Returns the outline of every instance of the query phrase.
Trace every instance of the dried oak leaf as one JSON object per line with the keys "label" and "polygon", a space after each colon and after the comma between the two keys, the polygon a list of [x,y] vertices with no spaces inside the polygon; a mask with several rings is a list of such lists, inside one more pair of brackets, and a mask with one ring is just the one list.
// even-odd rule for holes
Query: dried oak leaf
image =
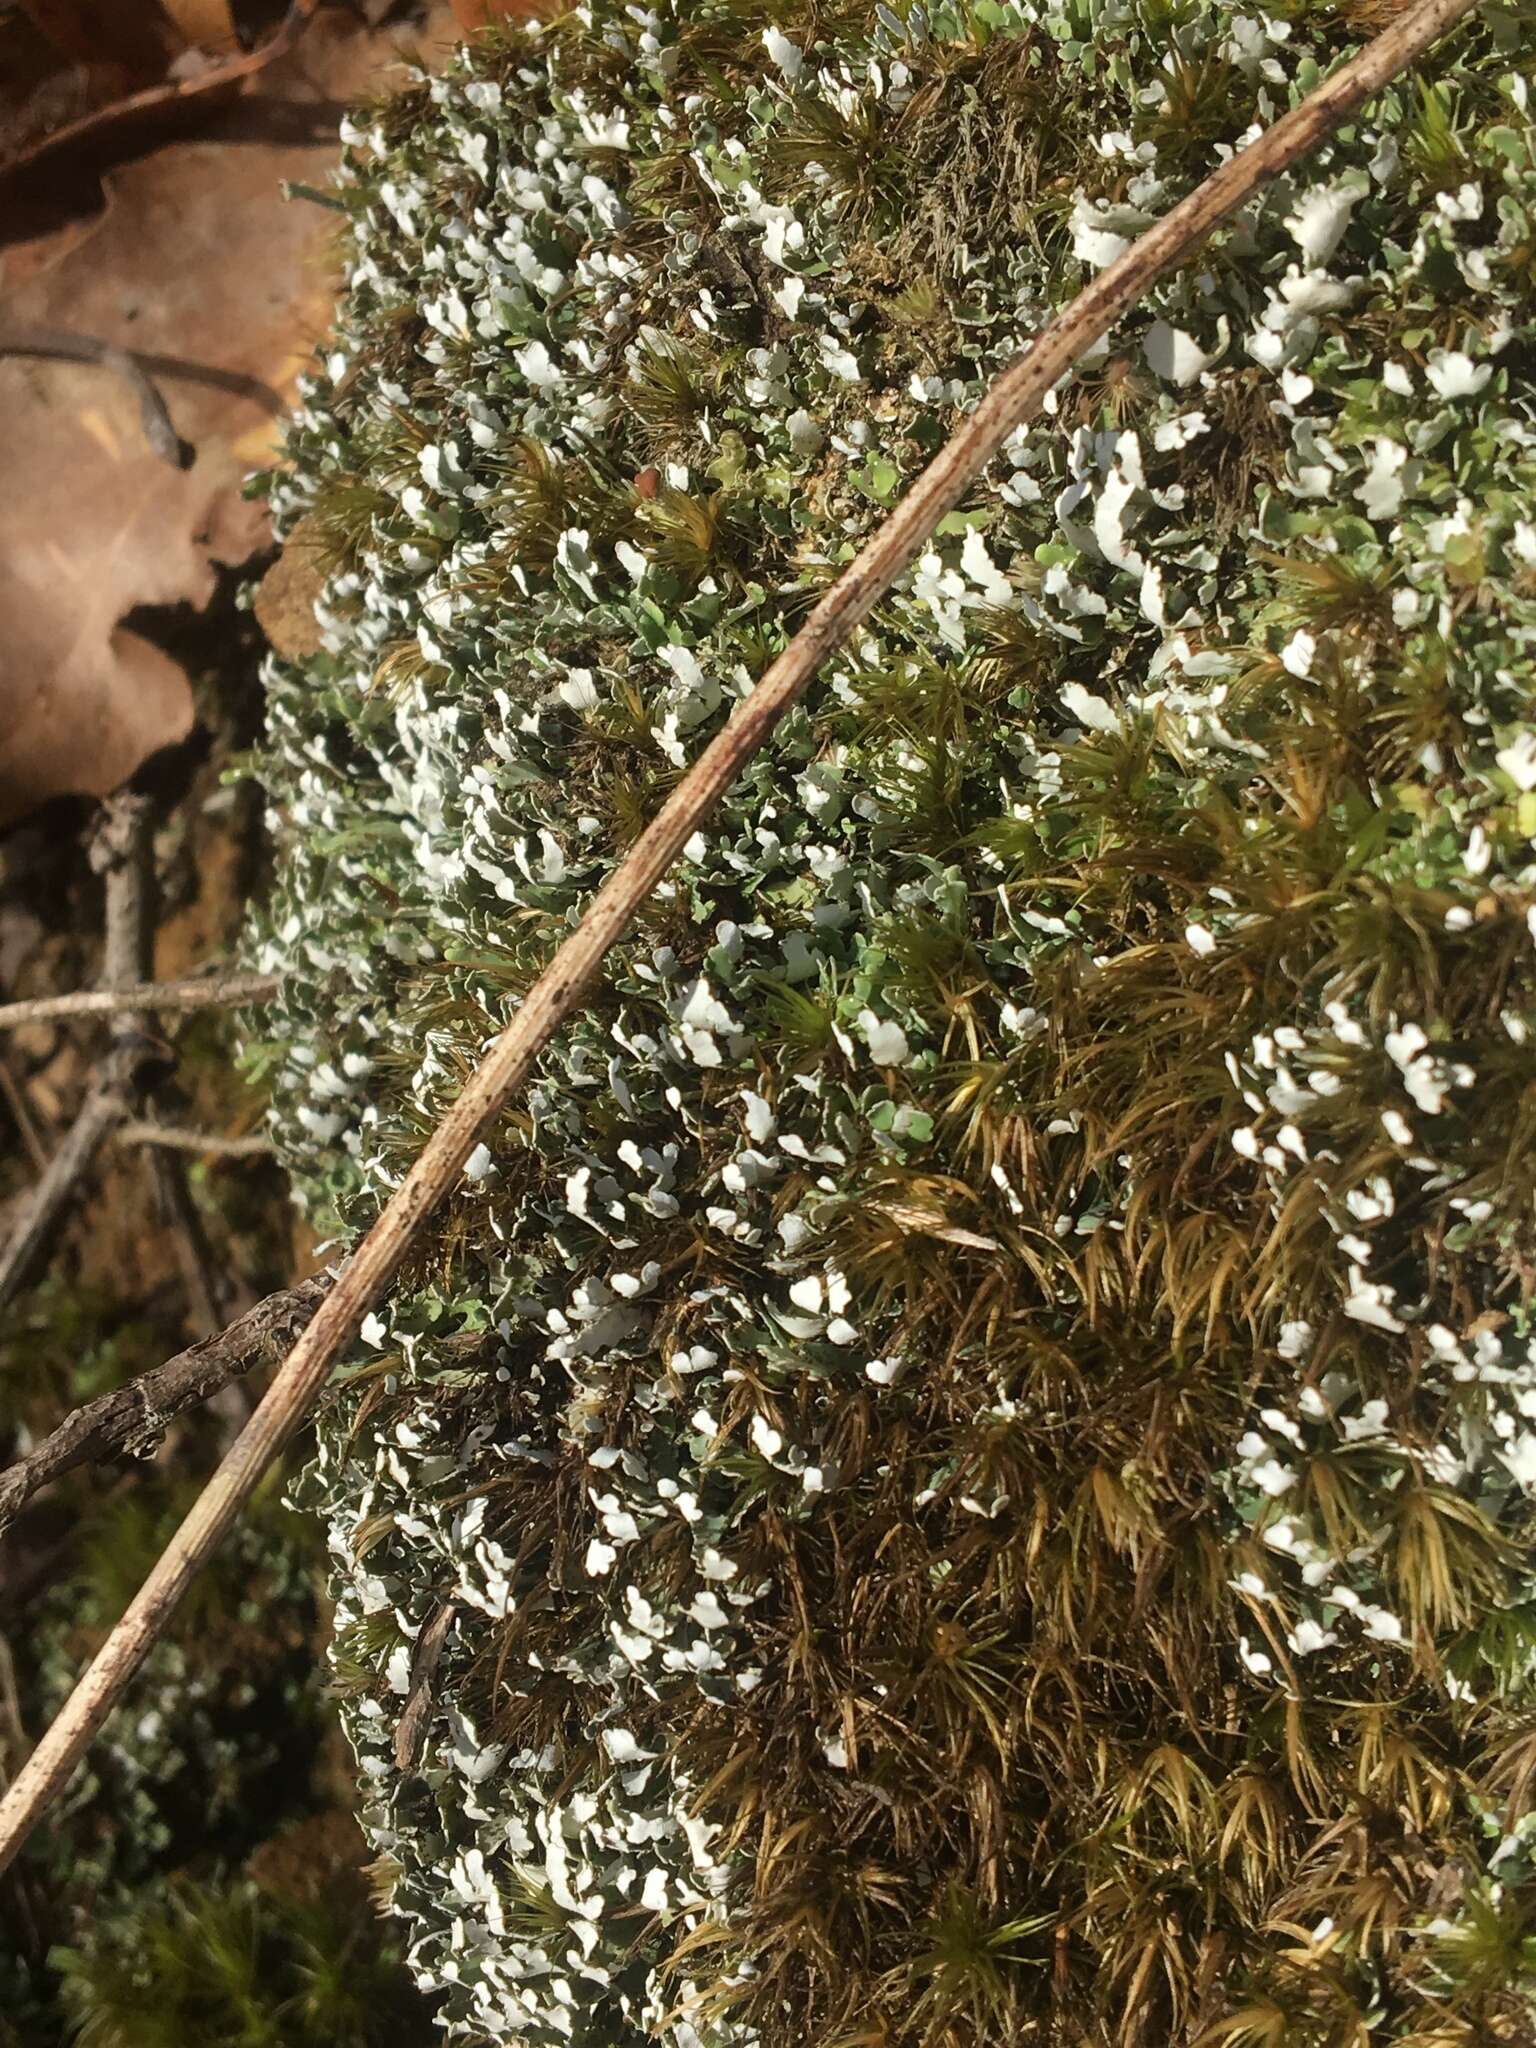
{"label": "dried oak leaf", "polygon": [[[140,50],[138,68],[131,61],[78,61],[74,72],[98,81],[82,106],[40,126],[25,108],[0,125],[0,241],[39,236],[86,203],[96,175],[140,152],[205,128],[220,108],[247,94],[258,74],[283,61],[302,38],[321,0],[291,0],[279,25],[250,51],[241,51],[223,0],[166,0],[185,11],[185,20],[159,16],[166,42],[156,63],[153,45]],[[60,47],[119,49],[117,41],[97,36],[87,20]],[[101,0],[82,0],[89,14]],[[143,62],[152,63],[147,80]]]}
{"label": "dried oak leaf", "polygon": [[20,0],[21,10],[65,58],[85,63],[120,65],[136,82],[145,83],[161,77],[172,61],[187,47],[187,39],[159,0]]}
{"label": "dried oak leaf", "polygon": [[244,476],[271,454],[275,416],[326,323],[335,283],[329,259],[336,217],[320,207],[281,201],[280,180],[322,185],[335,158],[334,141],[258,139],[333,128],[341,105],[396,59],[395,37],[361,29],[355,16],[324,11],[292,55],[271,66],[221,123],[238,124],[239,140],[178,143],[120,170],[109,180],[107,210],[86,234],[70,230],[56,260],[31,270],[5,300],[0,329],[86,333],[130,349],[157,380],[179,433],[197,452],[191,467],[177,472],[146,447],[133,392],[99,368],[72,363],[0,359],[0,414],[7,422],[7,487],[0,519],[0,824],[61,793],[101,794],[120,784],[151,752],[186,735],[194,714],[189,680],[176,663],[122,622],[137,606],[205,605],[215,584],[215,563],[241,564],[267,544],[265,510],[243,497]]}

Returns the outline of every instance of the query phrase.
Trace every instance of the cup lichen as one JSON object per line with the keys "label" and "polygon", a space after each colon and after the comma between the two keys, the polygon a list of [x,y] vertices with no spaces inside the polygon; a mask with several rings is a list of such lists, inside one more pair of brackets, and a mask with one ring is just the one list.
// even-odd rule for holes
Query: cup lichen
{"label": "cup lichen", "polygon": [[[1536,165],[1526,9],[1492,5],[1232,224],[1066,380],[734,787],[487,1144],[343,1375],[306,1486],[331,1531],[336,1669],[378,1854],[456,2039],[556,2044],[1230,2044],[1230,2048],[1461,2047],[1536,2039],[1534,1824],[1525,1813],[1536,1644],[1536,1355],[1528,1310],[1536,1171]],[[282,858],[252,959],[284,980],[260,1063],[298,1188],[327,1228],[362,1229],[593,891],[851,552],[1031,331],[1243,136],[1282,112],[1389,12],[1373,0],[966,0],[937,7],[680,0],[587,9],[483,41],[345,127],[348,286],[268,486],[280,526],[326,551],[319,654],[270,666],[265,776]],[[394,1744],[423,1629],[450,1606],[423,1739],[400,1767]]]}

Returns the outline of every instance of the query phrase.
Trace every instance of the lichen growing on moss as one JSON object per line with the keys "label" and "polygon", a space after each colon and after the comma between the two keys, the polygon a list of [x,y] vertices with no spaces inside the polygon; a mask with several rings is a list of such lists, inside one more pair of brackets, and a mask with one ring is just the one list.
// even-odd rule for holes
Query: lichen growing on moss
{"label": "lichen growing on moss", "polygon": [[[1226,2043],[1238,2048],[1532,2041],[1530,1723],[1536,1640],[1536,1360],[1529,1319],[1535,1083],[1536,149],[1517,12],[1491,7],[1220,236],[1066,380],[730,793],[492,1137],[346,1371],[307,1488],[328,1521],[337,1601],[335,1664],[383,1873],[461,2038],[580,2044]],[[286,979],[262,1066],[303,1197],[329,1228],[364,1227],[477,1057],[681,771],[996,369],[1132,235],[1371,31],[1378,6],[1028,0],[908,7],[681,1],[576,13],[482,45],[348,125],[349,286],[269,487],[280,523],[326,549],[322,653],[271,671],[266,776],[283,866],[253,957]],[[393,1748],[423,1629],[450,1608],[424,1744],[402,1769]]]}

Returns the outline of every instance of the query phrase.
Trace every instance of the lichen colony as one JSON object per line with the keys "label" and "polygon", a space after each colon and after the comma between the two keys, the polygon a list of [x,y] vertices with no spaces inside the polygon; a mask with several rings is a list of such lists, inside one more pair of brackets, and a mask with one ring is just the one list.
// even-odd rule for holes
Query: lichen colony
{"label": "lichen colony", "polygon": [[[1528,1302],[1536,1241],[1536,162],[1528,10],[1491,5],[1214,241],[1065,381],[731,792],[496,1132],[347,1367],[301,1494],[328,1519],[337,1605],[334,1659],[380,1869],[456,2038],[595,2048],[1055,2043],[1458,2048],[1535,2040],[1536,1360]],[[346,126],[347,288],[268,487],[281,529],[324,563],[319,654],[270,666],[265,776],[281,851],[276,889],[249,952],[285,989],[254,1050],[303,1199],[324,1229],[362,1229],[603,877],[824,587],[1000,368],[1118,249],[1391,14],[1376,1],[990,0],[906,6],[683,0],[594,8],[489,38]],[[442,1656],[423,1690],[418,1640],[436,1623]]]}

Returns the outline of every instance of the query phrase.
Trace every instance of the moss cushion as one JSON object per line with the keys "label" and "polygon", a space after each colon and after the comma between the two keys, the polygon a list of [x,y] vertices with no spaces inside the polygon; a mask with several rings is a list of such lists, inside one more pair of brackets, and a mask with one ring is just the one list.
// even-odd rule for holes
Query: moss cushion
{"label": "moss cushion", "polygon": [[[600,2048],[987,2048],[1009,2043],[1459,2048],[1532,2042],[1535,1986],[1536,1363],[1528,1304],[1536,1257],[1536,190],[1528,10],[1490,5],[1201,252],[1063,382],[730,793],[467,1173],[335,1390],[306,1492],[329,1521],[337,1672],[383,1881],[458,2039]],[[824,587],[1009,357],[1120,248],[1394,12],[1378,0],[975,0],[916,6],[669,0],[597,7],[484,42],[346,128],[347,289],[268,487],[281,527],[321,565],[320,652],[271,666],[264,752],[281,869],[250,957],[286,979],[257,1063],[302,1196],[324,1229],[361,1230],[602,879]]]}

